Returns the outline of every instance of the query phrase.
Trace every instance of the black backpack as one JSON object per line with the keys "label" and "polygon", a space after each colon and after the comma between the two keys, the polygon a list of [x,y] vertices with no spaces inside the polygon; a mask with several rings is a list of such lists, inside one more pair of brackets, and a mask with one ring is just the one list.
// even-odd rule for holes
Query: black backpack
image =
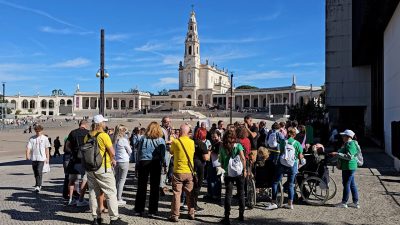
{"label": "black backpack", "polygon": [[[95,136],[91,136],[89,133],[87,136],[88,140],[81,147],[80,145],[80,150],[82,157],[81,159],[83,164],[86,171],[95,171],[99,170],[102,165],[103,157],[100,153],[97,140],[98,135],[102,132],[98,132]],[[106,159],[106,151],[104,154],[104,162]]]}

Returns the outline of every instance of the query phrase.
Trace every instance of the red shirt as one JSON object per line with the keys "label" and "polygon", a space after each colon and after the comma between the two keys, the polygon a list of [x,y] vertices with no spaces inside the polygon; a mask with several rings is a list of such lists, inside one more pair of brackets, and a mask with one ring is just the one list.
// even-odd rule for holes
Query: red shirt
{"label": "red shirt", "polygon": [[245,156],[247,160],[249,157],[249,155],[251,151],[251,144],[249,139],[247,138],[242,138],[244,139],[239,139],[241,145],[244,147],[245,151]]}

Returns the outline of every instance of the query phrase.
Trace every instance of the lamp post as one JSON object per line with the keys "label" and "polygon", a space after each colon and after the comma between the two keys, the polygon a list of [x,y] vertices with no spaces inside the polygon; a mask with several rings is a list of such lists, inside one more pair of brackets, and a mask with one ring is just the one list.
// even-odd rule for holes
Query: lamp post
{"label": "lamp post", "polygon": [[5,109],[5,104],[6,106],[5,101],[5,82],[2,82],[3,91],[3,95],[2,108],[2,116],[3,130],[5,129],[5,114],[7,109]]}
{"label": "lamp post", "polygon": [[103,115],[104,116],[105,105],[104,88],[104,78],[110,77],[109,76],[109,75],[104,68],[104,29],[101,29],[101,35],[100,54],[100,68],[97,72],[95,76],[100,78],[100,91],[99,108],[99,114]]}
{"label": "lamp post", "polygon": [[233,124],[233,120],[232,116],[233,112],[233,73],[231,73],[231,88],[230,103],[230,124]]}

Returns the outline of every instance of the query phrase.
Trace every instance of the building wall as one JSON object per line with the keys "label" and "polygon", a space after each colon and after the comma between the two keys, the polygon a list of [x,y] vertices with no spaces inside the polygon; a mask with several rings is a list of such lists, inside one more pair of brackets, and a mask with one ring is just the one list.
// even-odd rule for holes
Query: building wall
{"label": "building wall", "polygon": [[[392,138],[391,133],[391,121],[400,121],[400,102],[399,97],[398,90],[400,86],[400,64],[398,61],[400,54],[400,6],[397,6],[396,10],[389,23],[384,33],[384,102],[384,110],[385,150],[390,156],[392,153],[392,149],[391,142]],[[400,170],[400,161],[395,157],[395,165],[398,170]]]}
{"label": "building wall", "polygon": [[334,120],[340,120],[339,112],[341,107],[353,106],[365,107],[364,120],[366,127],[371,127],[371,70],[370,66],[365,66],[353,67],[352,62],[352,0],[332,0],[326,2],[326,90],[326,103],[330,111],[330,117]]}

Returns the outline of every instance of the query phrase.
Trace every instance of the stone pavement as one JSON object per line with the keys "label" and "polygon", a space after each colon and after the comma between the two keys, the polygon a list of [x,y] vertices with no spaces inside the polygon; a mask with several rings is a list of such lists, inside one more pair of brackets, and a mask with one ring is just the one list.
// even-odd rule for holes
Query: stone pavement
{"label": "stone pavement", "polygon": [[[338,192],[335,198],[327,203],[327,205],[318,207],[305,205],[296,205],[293,211],[282,209],[271,211],[262,210],[264,204],[259,204],[256,208],[245,212],[246,221],[241,223],[236,220],[232,220],[232,224],[348,224],[400,224],[400,176],[387,165],[387,156],[380,152],[371,152],[365,153],[366,160],[371,167],[358,170],[356,179],[359,185],[361,209],[343,209],[333,208],[332,204],[340,202],[342,192],[340,176],[340,170],[332,174],[338,186]],[[91,218],[88,207],[81,209],[67,206],[61,195],[63,180],[63,171],[60,157],[52,160],[51,167],[52,171],[44,176],[44,186],[40,194],[33,193],[34,178],[29,162],[22,159],[5,160],[0,156],[0,224],[5,225],[27,224],[31,225],[42,224],[90,224]],[[169,211],[171,200],[171,194],[161,198],[159,217],[154,219],[133,217],[133,210],[136,188],[134,184],[133,171],[130,171],[123,198],[128,202],[127,206],[120,207],[120,213],[123,220],[130,224],[173,224],[166,220]],[[177,224],[217,224],[223,214],[223,207],[213,204],[201,202],[200,206],[206,209],[202,212],[198,212],[196,221],[190,221],[184,218]],[[238,208],[235,204],[232,214],[233,219],[238,216]]]}

